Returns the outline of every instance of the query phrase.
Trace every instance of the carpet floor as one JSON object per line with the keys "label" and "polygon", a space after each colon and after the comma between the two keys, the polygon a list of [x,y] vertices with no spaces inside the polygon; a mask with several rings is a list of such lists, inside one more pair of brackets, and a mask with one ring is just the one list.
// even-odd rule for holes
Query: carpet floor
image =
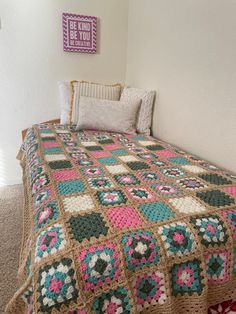
{"label": "carpet floor", "polygon": [[4,309],[6,305],[16,291],[17,289],[17,277],[18,261],[20,249],[22,226],[23,200],[23,189],[22,185],[11,185],[13,186],[1,187],[0,190],[0,256],[0,271],[1,275],[0,284],[0,314],[4,313]]}

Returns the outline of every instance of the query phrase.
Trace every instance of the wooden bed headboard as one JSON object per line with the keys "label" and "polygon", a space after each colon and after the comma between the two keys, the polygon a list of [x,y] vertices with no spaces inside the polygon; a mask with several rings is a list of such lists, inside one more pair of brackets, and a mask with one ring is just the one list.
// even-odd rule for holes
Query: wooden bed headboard
{"label": "wooden bed headboard", "polygon": [[[41,122],[42,123],[60,123],[60,119],[56,119],[52,120]],[[22,130],[22,139],[23,141],[25,137],[28,129],[29,128]]]}

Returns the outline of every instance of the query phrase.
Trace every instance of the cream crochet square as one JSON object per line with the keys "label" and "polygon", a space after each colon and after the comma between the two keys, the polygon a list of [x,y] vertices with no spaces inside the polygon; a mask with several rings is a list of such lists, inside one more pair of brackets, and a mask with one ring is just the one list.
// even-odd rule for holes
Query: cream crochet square
{"label": "cream crochet square", "polygon": [[78,212],[86,210],[89,210],[94,208],[94,204],[92,198],[88,195],[83,195],[81,196],[76,196],[68,197],[64,199],[63,200],[64,207],[65,211],[72,212]]}
{"label": "cream crochet square", "polygon": [[169,201],[179,212],[188,214],[195,213],[199,213],[204,212],[206,211],[206,207],[205,207],[191,196],[186,196],[188,197],[176,198],[170,199]]}
{"label": "cream crochet square", "polygon": [[106,166],[106,169],[112,174],[117,174],[126,173],[129,171],[122,165],[113,165],[109,166]]}

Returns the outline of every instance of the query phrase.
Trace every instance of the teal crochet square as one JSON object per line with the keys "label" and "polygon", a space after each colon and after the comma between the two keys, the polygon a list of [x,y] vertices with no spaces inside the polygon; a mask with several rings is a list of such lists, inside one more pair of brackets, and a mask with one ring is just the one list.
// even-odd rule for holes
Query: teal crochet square
{"label": "teal crochet square", "polygon": [[169,161],[175,164],[181,165],[185,165],[190,164],[189,160],[187,158],[183,157],[172,157],[168,158]]}
{"label": "teal crochet square", "polygon": [[128,153],[128,151],[124,149],[114,149],[116,150],[111,150],[111,153],[114,155],[119,155],[117,156],[122,155],[127,155]]}
{"label": "teal crochet square", "polygon": [[81,180],[70,180],[68,181],[60,182],[58,185],[59,194],[64,195],[72,194],[75,193],[84,192],[85,189],[84,184]]}
{"label": "teal crochet square", "polygon": [[59,147],[52,147],[50,148],[45,148],[44,150],[44,154],[49,154],[60,153],[64,151]]}
{"label": "teal crochet square", "polygon": [[143,215],[150,221],[155,222],[167,220],[175,216],[175,213],[163,202],[151,202],[153,203],[148,203],[140,205],[139,204],[139,208]]}
{"label": "teal crochet square", "polygon": [[108,165],[114,165],[118,164],[118,160],[116,158],[112,157],[106,157],[102,158],[99,158],[98,160],[101,164]]}

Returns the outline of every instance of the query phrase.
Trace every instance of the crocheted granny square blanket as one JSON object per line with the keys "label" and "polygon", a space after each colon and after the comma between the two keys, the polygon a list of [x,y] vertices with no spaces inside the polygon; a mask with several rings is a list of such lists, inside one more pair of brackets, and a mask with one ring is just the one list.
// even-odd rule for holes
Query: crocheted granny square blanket
{"label": "crocheted granny square blanket", "polygon": [[23,168],[25,192],[24,230],[19,270],[20,288],[7,306],[7,313],[75,313],[83,314],[158,313],[162,314],[207,313],[207,307],[236,297],[236,176],[159,140],[139,135],[131,136],[122,134],[92,131],[76,131],[71,127],[59,125],[38,124],[29,129],[21,150],[21,163]]}

